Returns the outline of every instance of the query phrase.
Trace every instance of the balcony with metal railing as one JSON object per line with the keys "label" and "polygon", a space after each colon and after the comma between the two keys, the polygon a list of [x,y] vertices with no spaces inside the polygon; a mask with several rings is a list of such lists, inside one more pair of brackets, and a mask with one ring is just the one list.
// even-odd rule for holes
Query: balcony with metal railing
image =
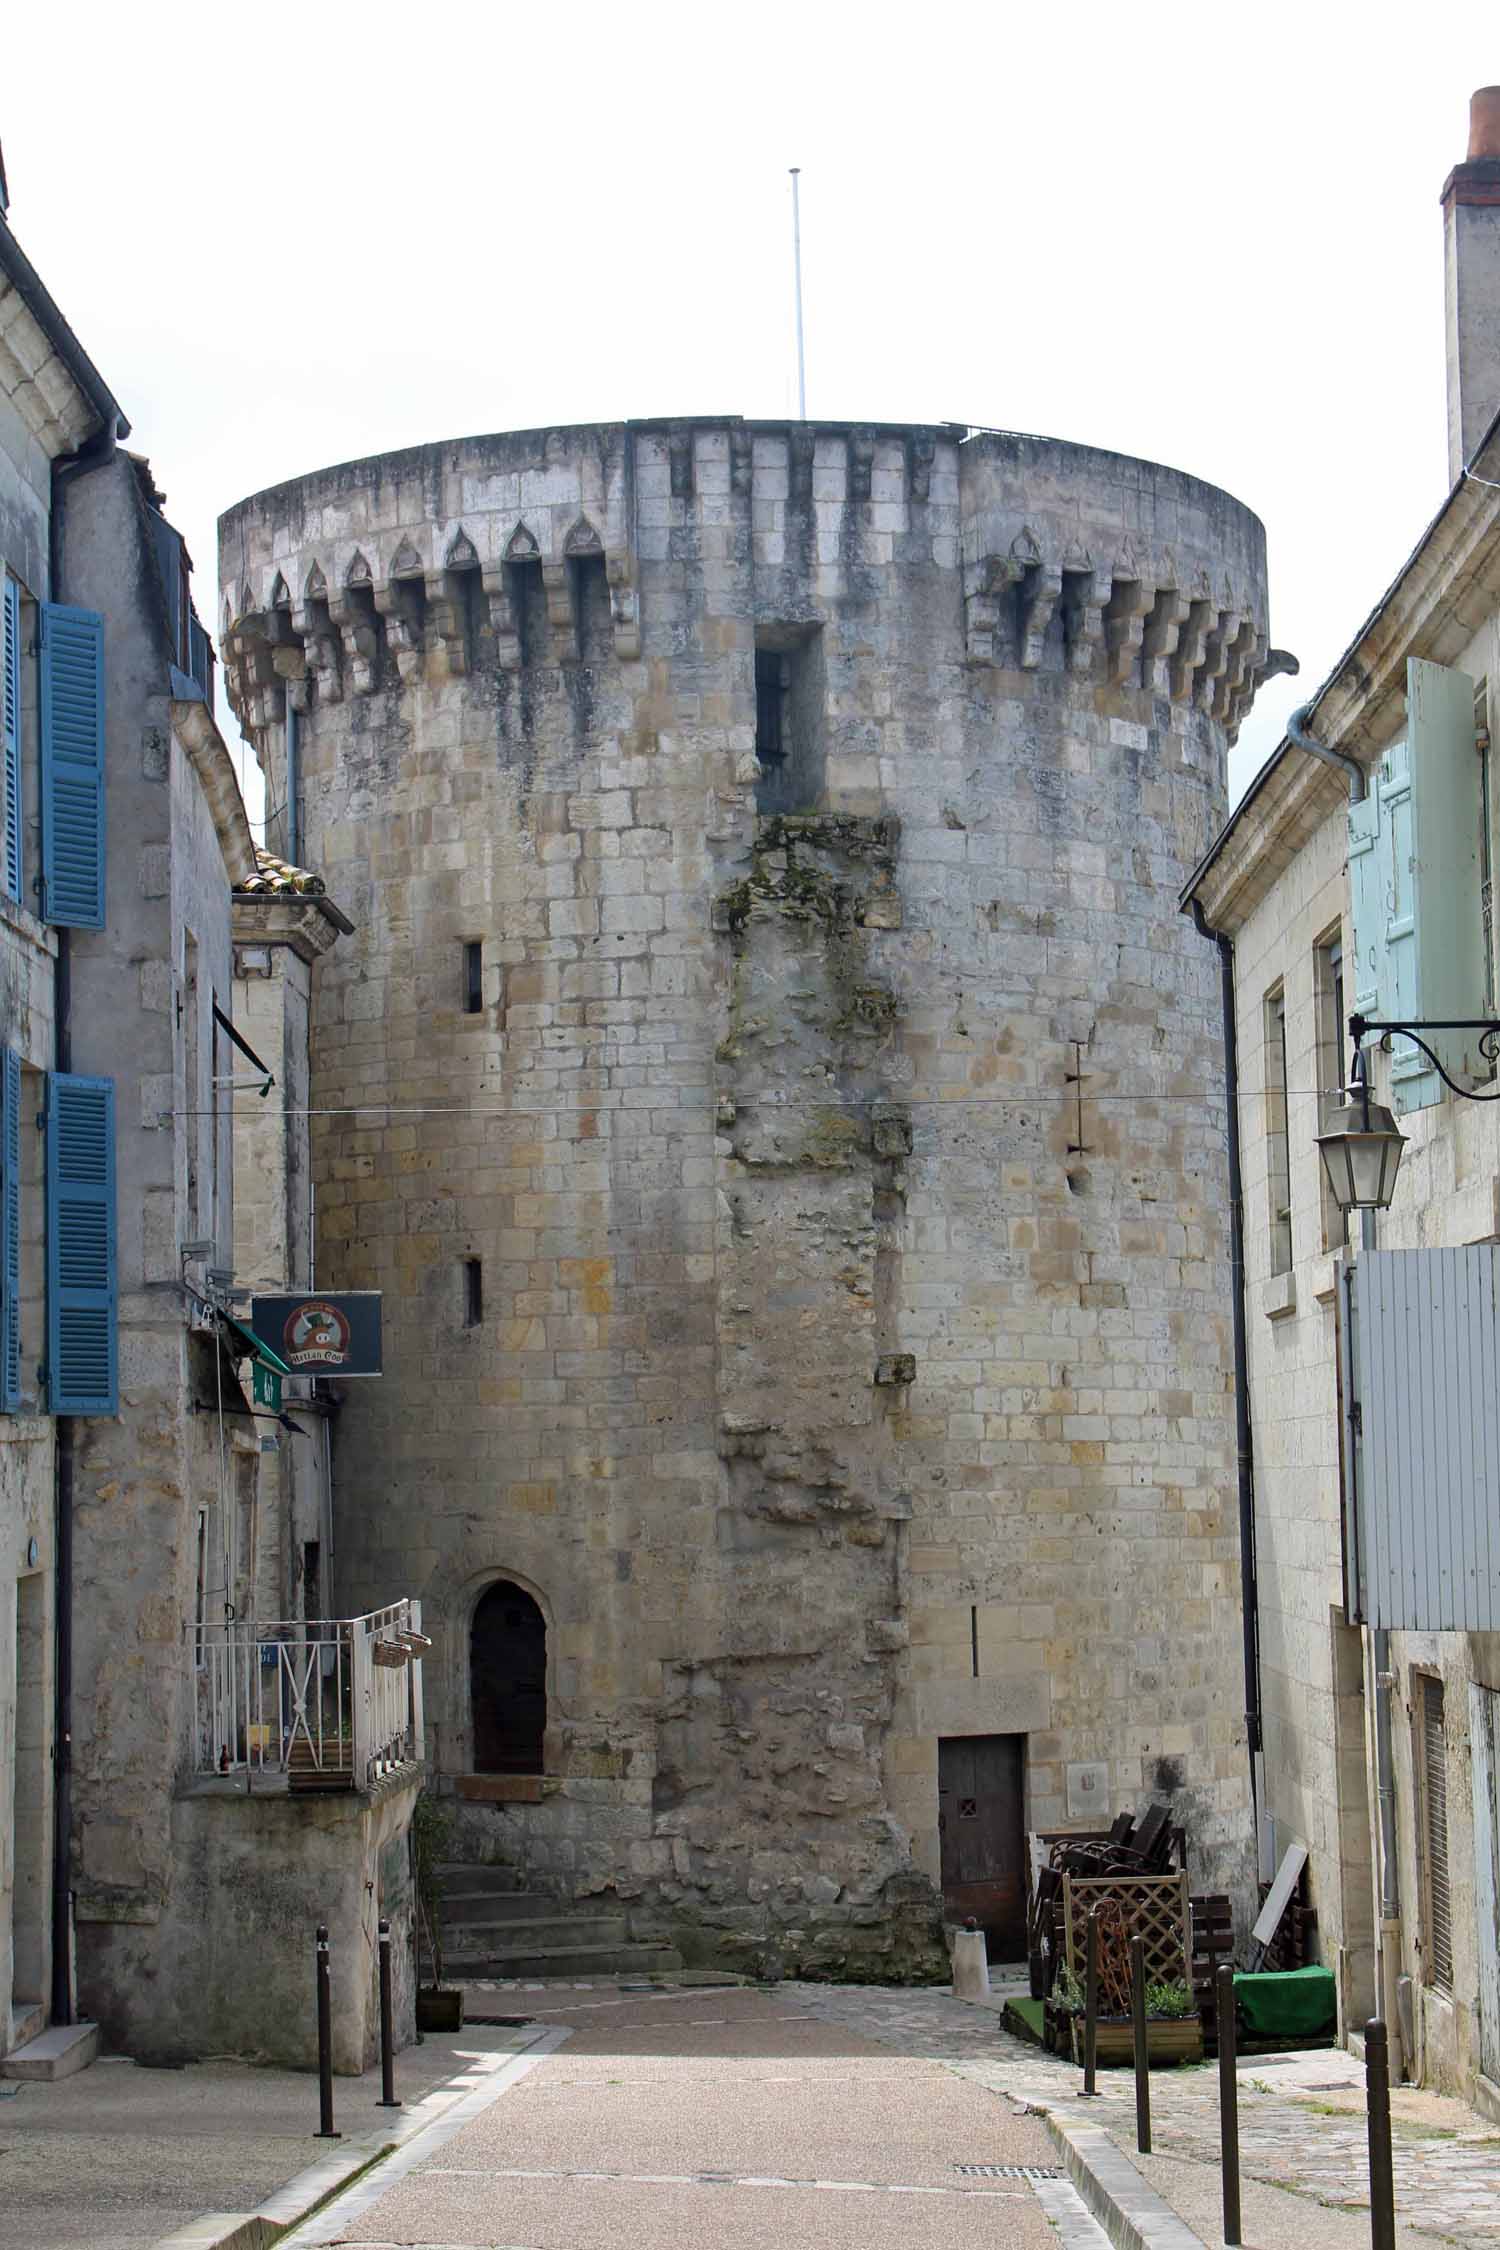
{"label": "balcony with metal railing", "polygon": [[316,1793],[372,1790],[389,1776],[419,1768],[423,1757],[421,1654],[429,1644],[421,1632],[420,1603],[407,1599],[354,1619],[240,1623],[191,1627],[194,1691],[191,1769],[195,1778],[231,1777],[246,1789]]}

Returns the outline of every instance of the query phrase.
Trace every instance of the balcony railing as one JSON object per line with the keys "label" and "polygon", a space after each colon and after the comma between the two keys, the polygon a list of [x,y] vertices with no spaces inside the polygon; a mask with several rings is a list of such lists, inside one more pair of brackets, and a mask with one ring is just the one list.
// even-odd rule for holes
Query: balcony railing
{"label": "balcony railing", "polygon": [[292,1792],[369,1788],[384,1774],[421,1761],[423,1750],[420,1603],[405,1600],[355,1619],[195,1626],[191,1631],[195,1686],[193,1767],[196,1774],[283,1774]]}

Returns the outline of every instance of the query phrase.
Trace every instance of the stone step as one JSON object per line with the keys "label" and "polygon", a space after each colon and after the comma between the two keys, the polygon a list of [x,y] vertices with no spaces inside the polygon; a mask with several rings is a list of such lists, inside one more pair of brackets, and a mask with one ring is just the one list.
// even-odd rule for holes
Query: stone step
{"label": "stone step", "polygon": [[469,1981],[479,1978],[591,1978],[620,1974],[676,1971],[683,1966],[680,1954],[668,1945],[629,1944],[560,1946],[529,1951],[479,1952],[444,1950],[444,1971],[447,1978]]}
{"label": "stone step", "polygon": [[451,1880],[486,1882],[502,1887],[520,1888],[520,1875],[516,1868],[508,1864],[462,1861],[438,1863],[434,1871],[441,1884]]}
{"label": "stone step", "polygon": [[0,2059],[0,2077],[30,2081],[57,2081],[85,2069],[99,2054],[101,2037],[99,2026],[93,2022],[71,2025],[54,2025]]}
{"label": "stone step", "polygon": [[[549,1901],[555,1912],[549,1916],[512,1917],[489,1914],[444,1922],[445,1954],[456,1952],[470,1954],[481,1951],[497,1955],[520,1950],[533,1954],[559,1946],[620,1946],[633,1942],[625,1914],[587,1916],[556,1913],[558,1901]],[[490,1901],[491,1909],[500,1902]]]}
{"label": "stone step", "polygon": [[5,2051],[12,2051],[27,2043],[46,2028],[46,2008],[41,2001],[30,2002],[13,1998],[10,2011],[10,2034]]}
{"label": "stone step", "polygon": [[468,1923],[474,1920],[505,1919],[520,1920],[551,1919],[567,1911],[567,1903],[551,1895],[492,1889],[470,1889],[444,1888],[440,1895],[445,1926]]}

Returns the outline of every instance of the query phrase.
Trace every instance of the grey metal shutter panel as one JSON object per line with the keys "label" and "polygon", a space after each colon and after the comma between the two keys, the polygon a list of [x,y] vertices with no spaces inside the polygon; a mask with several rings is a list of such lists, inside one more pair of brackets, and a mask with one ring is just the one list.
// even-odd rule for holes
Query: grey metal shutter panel
{"label": "grey metal shutter panel", "polygon": [[1492,1244],[1458,1248],[1360,1253],[1355,1273],[1356,1345],[1355,1387],[1360,1411],[1358,1502],[1361,1575],[1367,1621],[1380,1628],[1435,1631],[1500,1629],[1500,1255]]}
{"label": "grey metal shutter panel", "polygon": [[1427,1913],[1428,1973],[1431,1982],[1447,1992],[1452,1988],[1451,1908],[1448,1851],[1447,1784],[1443,1682],[1426,1674],[1421,1679],[1422,1796]]}

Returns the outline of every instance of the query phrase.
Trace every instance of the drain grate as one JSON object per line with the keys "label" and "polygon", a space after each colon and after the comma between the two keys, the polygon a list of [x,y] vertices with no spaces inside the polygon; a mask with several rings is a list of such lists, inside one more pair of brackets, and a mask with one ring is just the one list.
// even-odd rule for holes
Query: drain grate
{"label": "drain grate", "polygon": [[1023,2179],[1029,2181],[1062,2179],[1064,2175],[1061,2167],[1017,2164],[979,2164],[957,2164],[952,2168],[961,2176],[992,2178]]}

